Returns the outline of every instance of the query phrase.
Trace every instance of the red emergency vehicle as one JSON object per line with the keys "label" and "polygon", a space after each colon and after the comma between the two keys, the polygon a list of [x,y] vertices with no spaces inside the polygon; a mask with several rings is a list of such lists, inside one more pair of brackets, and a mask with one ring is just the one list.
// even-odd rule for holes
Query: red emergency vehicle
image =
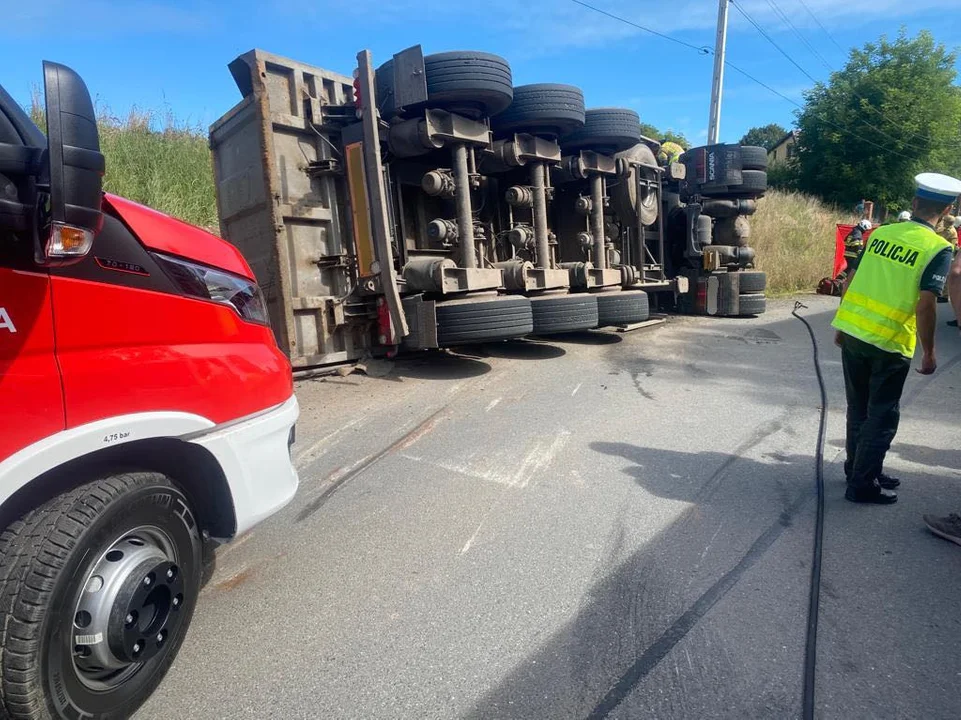
{"label": "red emergency vehicle", "polygon": [[211,234],[100,190],[104,165],[90,96],[81,78],[63,65],[44,63],[47,138],[7,93],[0,87],[0,529],[0,716],[19,718],[128,718],[162,679],[182,643],[198,597],[206,549],[242,533],[289,502],[299,483],[288,453],[298,412],[289,363],[274,341],[258,285],[246,261],[234,247]]}

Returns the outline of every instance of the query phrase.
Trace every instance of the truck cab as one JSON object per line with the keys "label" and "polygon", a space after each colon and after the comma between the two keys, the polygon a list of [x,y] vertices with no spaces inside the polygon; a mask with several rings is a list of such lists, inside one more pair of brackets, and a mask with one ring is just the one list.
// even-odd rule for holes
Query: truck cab
{"label": "truck cab", "polygon": [[257,281],[238,249],[212,234],[102,190],[104,166],[92,103],[82,79],[66,66],[45,62],[46,136],[0,86],[0,598],[0,715],[16,718],[129,717],[161,681],[184,639],[199,594],[206,551],[243,533],[287,504],[299,484],[289,452],[299,411],[289,362],[275,342]]}

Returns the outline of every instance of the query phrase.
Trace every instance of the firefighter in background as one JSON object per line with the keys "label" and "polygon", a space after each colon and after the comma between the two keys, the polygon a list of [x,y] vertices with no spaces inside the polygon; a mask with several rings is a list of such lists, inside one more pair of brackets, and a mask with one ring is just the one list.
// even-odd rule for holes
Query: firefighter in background
{"label": "firefighter in background", "polygon": [[863,234],[872,229],[872,224],[870,220],[866,219],[862,219],[848,234],[844,241],[844,256],[846,263],[846,267],[838,275],[834,280],[841,281],[846,279],[849,274],[850,270],[856,263],[864,247]]}
{"label": "firefighter in background", "polygon": [[958,244],[958,233],[957,229],[961,223],[959,220],[961,218],[950,215],[946,215],[936,229],[939,234],[956,248]]}
{"label": "firefighter in background", "polygon": [[666,167],[672,163],[680,161],[680,156],[686,151],[683,147],[677,143],[667,140],[661,144],[657,157],[658,162],[662,167]]}
{"label": "firefighter in background", "polygon": [[897,220],[897,222],[905,222],[911,220],[911,215],[910,211],[904,210],[899,213]]}
{"label": "firefighter in background", "polygon": [[846,452],[845,471],[847,478],[846,500],[858,503],[889,504],[898,501],[894,490],[901,482],[883,473],[883,464],[900,422],[899,403],[919,337],[923,351],[920,374],[932,374],[937,368],[935,353],[936,297],[941,294],[952,262],[952,246],[934,230],[961,193],[961,180],[935,173],[922,173],[915,178],[917,186],[911,222],[891,224],[874,231],[867,246],[850,269],[839,308],[832,324],[836,331],[836,343],[841,347],[847,407]]}

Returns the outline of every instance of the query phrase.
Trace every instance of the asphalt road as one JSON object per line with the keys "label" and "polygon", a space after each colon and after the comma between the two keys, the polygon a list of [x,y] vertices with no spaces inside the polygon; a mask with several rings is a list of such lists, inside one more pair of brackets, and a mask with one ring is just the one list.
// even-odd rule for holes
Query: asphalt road
{"label": "asphalt road", "polygon": [[[814,510],[813,456],[819,403],[807,333],[783,300],[757,320],[674,317],[665,326],[632,334],[592,333],[545,343],[525,341],[484,346],[467,355],[426,355],[371,369],[372,374],[300,382],[302,414],[295,451],[303,486],[291,506],[218,554],[217,569],[203,596],[182,653],[137,720],[180,718],[790,718],[799,716]],[[820,718],[958,718],[961,712],[961,548],[928,534],[921,513],[961,511],[961,451],[956,439],[961,379],[961,336],[939,323],[940,371],[927,379],[913,373],[906,388],[902,428],[886,468],[903,479],[901,502],[891,507],[858,507],[843,500],[843,391],[839,358],[828,325],[836,299],[805,297],[819,339],[829,392],[826,522],[816,701]]]}

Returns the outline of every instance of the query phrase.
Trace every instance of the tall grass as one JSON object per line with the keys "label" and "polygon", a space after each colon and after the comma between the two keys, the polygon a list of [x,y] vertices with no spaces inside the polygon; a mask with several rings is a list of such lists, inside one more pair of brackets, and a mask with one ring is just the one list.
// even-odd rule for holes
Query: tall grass
{"label": "tall grass", "polygon": [[751,221],[752,229],[751,244],[756,250],[758,268],[767,272],[769,292],[774,295],[813,290],[820,279],[832,274],[835,243],[836,223],[854,223],[854,217],[822,202],[817,198],[799,193],[771,190],[758,203],[758,209]]}
{"label": "tall grass", "polygon": [[[133,109],[123,118],[115,116],[105,106],[97,110],[101,147],[106,159],[104,189],[215,232],[218,227],[211,155],[203,129],[178,123],[171,114],[160,114]],[[42,100],[36,93],[31,108],[31,115],[40,128],[45,128]]]}

